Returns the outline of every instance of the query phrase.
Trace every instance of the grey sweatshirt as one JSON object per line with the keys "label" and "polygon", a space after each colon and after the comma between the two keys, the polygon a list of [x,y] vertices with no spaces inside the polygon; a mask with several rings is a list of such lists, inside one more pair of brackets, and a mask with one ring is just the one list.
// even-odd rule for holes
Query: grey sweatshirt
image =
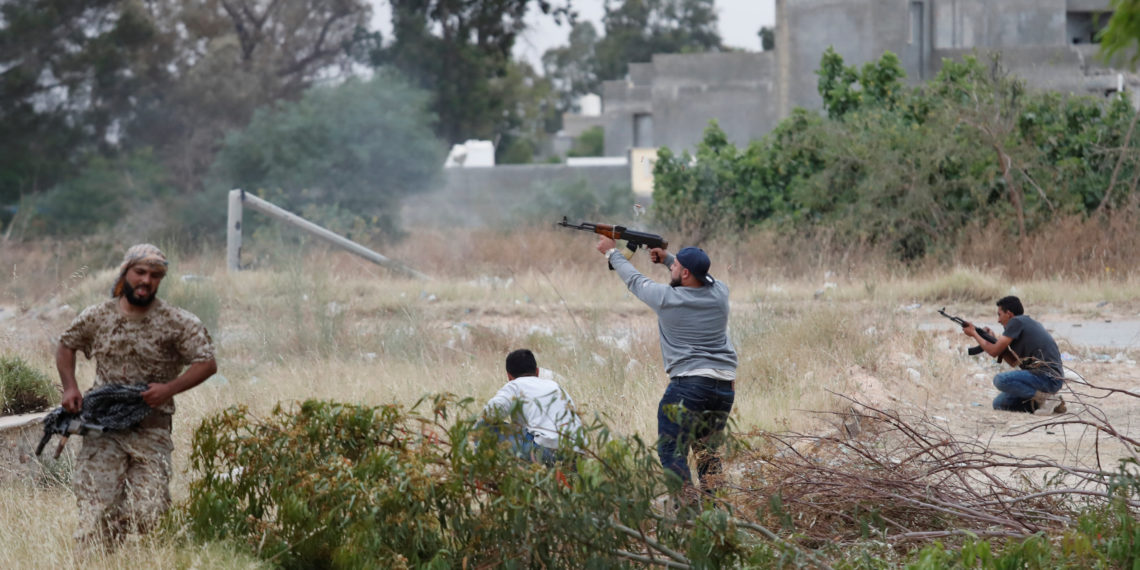
{"label": "grey sweatshirt", "polygon": [[[686,372],[699,369],[736,370],[737,356],[728,335],[729,303],[729,289],[723,282],[718,280],[712,284],[696,288],[657,283],[641,274],[618,250],[609,255],[609,262],[625,283],[632,294],[649,306],[658,316],[661,349],[666,373],[671,377],[682,375]],[[668,255],[665,267],[670,267],[673,257]]]}

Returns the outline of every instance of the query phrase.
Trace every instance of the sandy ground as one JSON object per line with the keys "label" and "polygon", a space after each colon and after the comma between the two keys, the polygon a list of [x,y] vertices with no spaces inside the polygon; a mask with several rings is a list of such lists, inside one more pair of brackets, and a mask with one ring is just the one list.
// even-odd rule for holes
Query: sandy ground
{"label": "sandy ground", "polygon": [[[1064,413],[1054,413],[1059,400],[1052,400],[1035,414],[1016,413],[992,410],[992,399],[999,394],[991,382],[995,374],[1011,369],[989,357],[967,355],[965,350],[974,344],[945,320],[917,319],[916,329],[930,331],[933,336],[932,354],[924,361],[898,351],[887,358],[905,373],[890,381],[854,367],[850,372],[859,388],[852,397],[880,409],[895,411],[905,416],[930,421],[958,437],[983,440],[990,449],[1023,457],[1044,457],[1064,465],[1114,470],[1119,459],[1134,456],[1120,440],[1081,422],[1108,425],[1124,436],[1140,440],[1140,373],[1135,360],[1140,352],[1140,320],[1130,313],[1098,316],[1094,321],[1068,312],[1045,312],[1040,319],[1059,342],[1066,370],[1066,385],[1058,395],[1064,400]],[[932,369],[941,366],[950,372],[937,379]],[[1000,331],[995,322],[989,326]]]}

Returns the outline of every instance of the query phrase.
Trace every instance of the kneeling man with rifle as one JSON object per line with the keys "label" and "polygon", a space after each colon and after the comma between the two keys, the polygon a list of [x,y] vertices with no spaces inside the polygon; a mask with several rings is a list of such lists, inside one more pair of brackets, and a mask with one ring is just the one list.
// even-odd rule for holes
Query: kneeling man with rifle
{"label": "kneeling man with rifle", "polygon": [[[976,340],[981,348],[990,356],[998,357],[1011,366],[1019,369],[996,374],[992,382],[1001,393],[993,400],[993,409],[1033,413],[1043,406],[1050,395],[1055,394],[1062,388],[1064,375],[1059,349],[1053,338],[1040,323],[1025,315],[1021,301],[1016,296],[1007,296],[997,301],[999,323],[1004,327],[1002,335],[993,340],[992,332],[987,328],[984,335],[970,323],[963,324],[963,333]],[[1053,413],[1065,413],[1065,405],[1063,400],[1054,408]]]}

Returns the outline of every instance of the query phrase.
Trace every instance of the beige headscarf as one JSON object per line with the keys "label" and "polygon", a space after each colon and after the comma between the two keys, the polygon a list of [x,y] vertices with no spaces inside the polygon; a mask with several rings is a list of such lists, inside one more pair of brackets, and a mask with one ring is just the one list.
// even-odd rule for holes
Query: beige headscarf
{"label": "beige headscarf", "polygon": [[112,297],[116,298],[122,296],[127,271],[132,267],[139,264],[145,264],[164,269],[169,265],[165,255],[157,246],[147,243],[133,245],[128,249],[120,266],[119,276],[112,289]]}

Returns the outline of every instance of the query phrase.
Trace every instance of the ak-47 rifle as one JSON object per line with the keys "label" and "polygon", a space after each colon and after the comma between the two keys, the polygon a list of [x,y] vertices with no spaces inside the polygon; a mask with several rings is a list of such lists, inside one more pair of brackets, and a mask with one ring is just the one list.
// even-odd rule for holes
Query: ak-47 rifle
{"label": "ak-47 rifle", "polygon": [[[959,317],[950,315],[945,312],[945,307],[944,307],[938,311],[941,315],[949,319],[964,328],[972,324]],[[988,342],[993,343],[997,342],[995,337],[983,329],[975,328],[975,329],[982,338]],[[984,349],[979,345],[967,349],[968,355],[976,355],[984,352]],[[999,362],[1001,359],[999,356]]]}
{"label": "ak-47 rifle", "polygon": [[624,255],[628,259],[640,247],[651,249],[656,248],[667,249],[669,243],[660,235],[628,229],[623,226],[585,222],[571,224],[565,215],[557,225],[563,227],[596,233],[617,240],[625,240],[629,252]]}
{"label": "ak-47 rifle", "polygon": [[88,436],[101,434],[107,431],[132,429],[153,411],[140,395],[148,388],[146,384],[121,385],[109,384],[94,388],[83,397],[83,411],[76,413],[67,411],[62,407],[57,408],[43,418],[44,434],[35,451],[38,457],[53,435],[59,435],[61,439],[53,457],[58,458],[70,436],[75,435]]}
{"label": "ak-47 rifle", "polygon": [[36,449],[36,456],[40,455],[46,445],[53,435],[61,436],[60,440],[53,457],[58,459],[68,439],[72,435],[102,434],[105,428],[101,425],[84,421],[81,414],[68,412],[62,408],[58,408],[44,418],[44,434]]}
{"label": "ak-47 rifle", "polygon": [[639,247],[667,249],[668,243],[662,236],[650,233],[630,230],[622,226],[618,226],[588,222],[582,222],[578,224],[571,224],[565,215],[557,225],[574,229],[591,232],[606,236],[616,240],[626,240],[627,248],[634,252]]}

